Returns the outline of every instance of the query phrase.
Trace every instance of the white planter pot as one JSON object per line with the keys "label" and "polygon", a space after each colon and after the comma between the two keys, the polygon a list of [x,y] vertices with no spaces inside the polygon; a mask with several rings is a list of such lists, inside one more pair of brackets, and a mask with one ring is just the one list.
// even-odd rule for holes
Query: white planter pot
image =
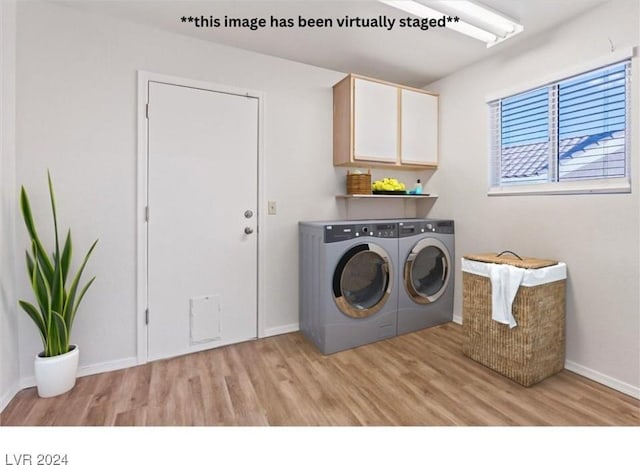
{"label": "white planter pot", "polygon": [[76,381],[79,358],[79,349],[77,345],[71,345],[72,350],[64,354],[51,357],[44,357],[43,352],[37,355],[35,359],[35,376],[38,395],[43,398],[56,396],[65,393],[74,387]]}

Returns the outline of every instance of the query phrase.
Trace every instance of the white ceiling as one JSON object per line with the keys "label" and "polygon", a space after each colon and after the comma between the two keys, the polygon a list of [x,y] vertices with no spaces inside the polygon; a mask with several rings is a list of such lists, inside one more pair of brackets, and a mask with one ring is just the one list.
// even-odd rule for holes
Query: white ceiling
{"label": "white ceiling", "polygon": [[377,1],[351,0],[300,0],[294,1],[250,0],[220,1],[154,0],[101,1],[97,0],[66,0],[58,2],[94,13],[108,15],[198,38],[339,71],[356,73],[408,85],[421,87],[472,63],[513,46],[549,28],[557,27],[568,20],[606,1],[604,0],[481,0],[484,4],[521,22],[526,29],[519,35],[487,50],[484,43],[447,29],[431,29],[427,31],[397,27],[392,30],[355,28],[316,28],[266,28],[258,30],[219,28],[198,28],[179,20],[183,16],[262,18],[293,18],[297,21],[298,15],[308,18],[340,18],[346,15],[372,18],[381,15],[398,19],[409,15]]}

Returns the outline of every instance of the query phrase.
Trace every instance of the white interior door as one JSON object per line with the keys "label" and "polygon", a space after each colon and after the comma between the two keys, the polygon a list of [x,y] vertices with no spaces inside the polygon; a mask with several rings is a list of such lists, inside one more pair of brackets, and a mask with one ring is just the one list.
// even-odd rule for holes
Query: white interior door
{"label": "white interior door", "polygon": [[207,349],[257,337],[257,265],[258,103],[256,98],[164,83],[148,82],[148,200],[149,210],[148,233],[148,359],[153,360]]}

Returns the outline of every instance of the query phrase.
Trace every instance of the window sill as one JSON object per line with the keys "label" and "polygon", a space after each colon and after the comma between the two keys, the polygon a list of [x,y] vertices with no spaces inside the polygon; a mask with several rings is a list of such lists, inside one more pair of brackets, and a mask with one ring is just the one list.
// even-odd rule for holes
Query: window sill
{"label": "window sill", "polygon": [[559,183],[552,183],[512,186],[507,186],[489,187],[488,196],[505,196],[528,195],[555,195],[578,194],[604,194],[627,193],[631,193],[631,186],[628,178],[614,181],[570,181]]}

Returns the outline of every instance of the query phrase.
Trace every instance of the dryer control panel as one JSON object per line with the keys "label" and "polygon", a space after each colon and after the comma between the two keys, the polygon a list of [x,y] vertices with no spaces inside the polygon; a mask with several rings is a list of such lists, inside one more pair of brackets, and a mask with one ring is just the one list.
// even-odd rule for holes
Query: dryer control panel
{"label": "dryer control panel", "polygon": [[330,243],[365,237],[390,238],[398,238],[398,227],[397,223],[356,223],[350,224],[329,225],[325,226],[324,235],[324,243]]}
{"label": "dryer control panel", "polygon": [[405,237],[428,233],[450,234],[454,234],[454,224],[453,220],[427,220],[421,221],[398,222],[399,232],[399,237]]}

